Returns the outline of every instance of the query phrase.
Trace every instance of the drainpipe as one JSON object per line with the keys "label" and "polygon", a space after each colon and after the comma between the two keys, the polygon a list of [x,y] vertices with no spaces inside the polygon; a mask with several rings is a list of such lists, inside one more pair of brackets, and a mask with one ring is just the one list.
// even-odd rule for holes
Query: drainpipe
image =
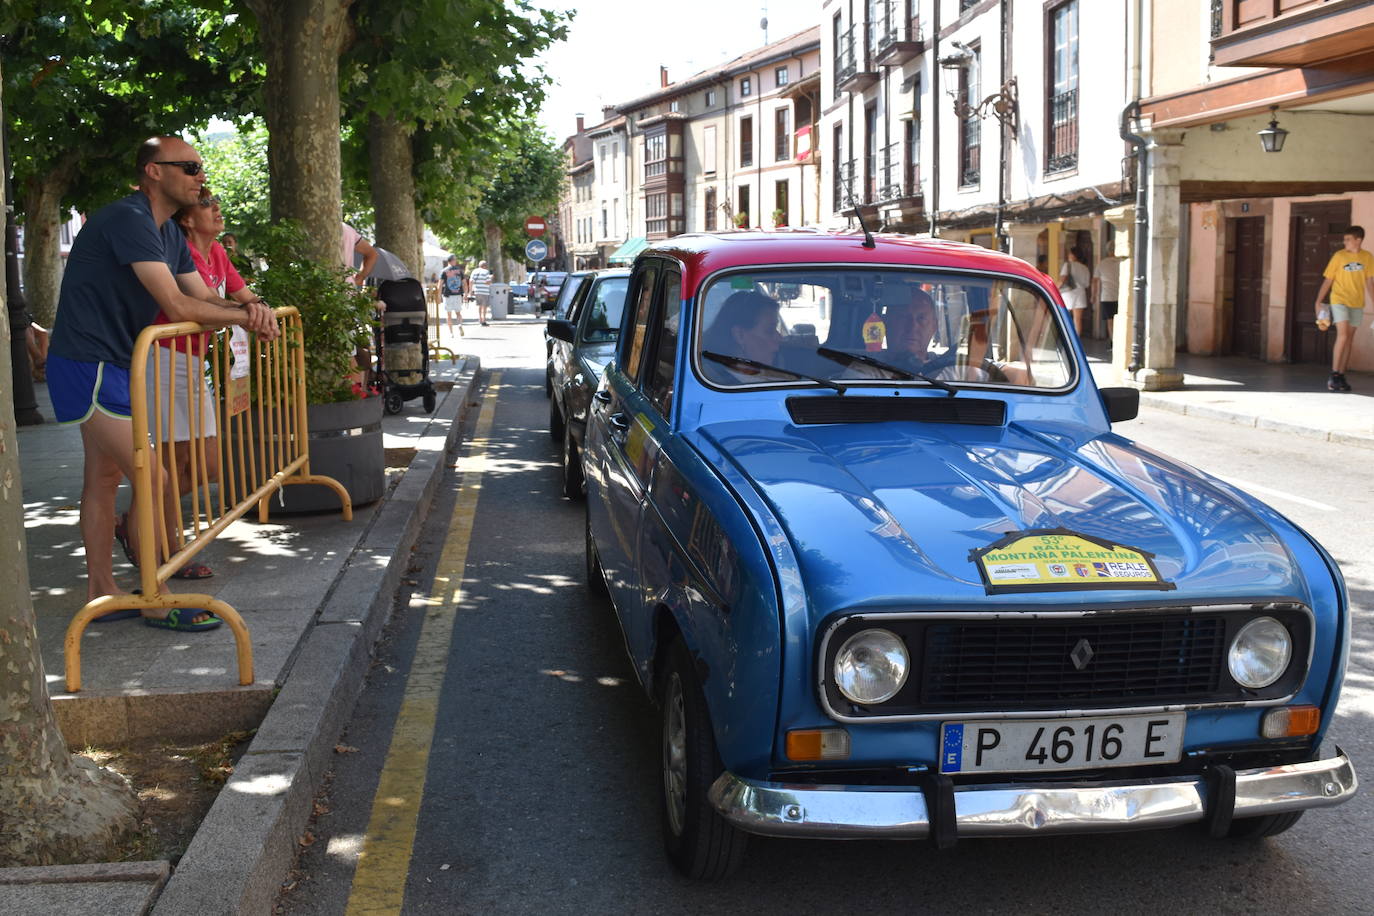
{"label": "drainpipe", "polygon": [[1134,374],[1140,370],[1145,336],[1145,318],[1147,285],[1146,264],[1149,248],[1149,229],[1147,183],[1148,177],[1148,159],[1145,139],[1131,132],[1128,126],[1130,119],[1139,115],[1140,107],[1138,100],[1133,100],[1122,111],[1120,125],[1120,136],[1134,147],[1137,161],[1136,171],[1135,234],[1134,240],[1132,289],[1134,305],[1133,333],[1129,371]]}
{"label": "drainpipe", "polygon": [[1140,115],[1142,49],[1141,40],[1142,13],[1140,0],[1136,0],[1132,5],[1133,23],[1131,78],[1133,99],[1123,110],[1120,119],[1120,137],[1134,147],[1136,159],[1136,192],[1132,290],[1134,309],[1130,362],[1127,368],[1133,375],[1141,370],[1146,330],[1147,286],[1146,266],[1149,252],[1148,183],[1149,171],[1147,143],[1144,138],[1130,131],[1129,122]]}
{"label": "drainpipe", "polygon": [[930,170],[930,185],[931,191],[928,217],[929,233],[932,238],[939,238],[937,219],[939,210],[940,190],[940,91],[940,80],[941,68],[939,64],[941,23],[940,16],[941,3],[936,1],[933,5],[932,50],[930,58],[930,103],[927,107],[932,111]]}
{"label": "drainpipe", "polygon": [[[1008,141],[1006,124],[1004,118],[997,117],[999,133],[999,160],[998,193],[995,226],[996,250],[1006,252],[1004,222],[1004,212],[1006,200],[1007,154]],[[999,0],[999,12],[1001,41],[999,47],[999,77],[1004,87],[1007,83],[1010,60],[1009,47],[1010,38],[1008,24],[1007,0]]]}

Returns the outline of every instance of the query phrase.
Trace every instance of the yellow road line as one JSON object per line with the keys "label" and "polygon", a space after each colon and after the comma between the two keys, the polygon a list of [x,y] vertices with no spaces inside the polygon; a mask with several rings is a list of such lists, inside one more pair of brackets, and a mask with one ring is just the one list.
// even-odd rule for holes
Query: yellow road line
{"label": "yellow road line", "polygon": [[382,769],[347,906],[346,914],[392,914],[401,912],[436,721],[474,519],[487,462],[490,437],[501,375],[494,373],[467,457],[463,462],[463,479],[429,596],[412,603],[427,608],[387,755]]}

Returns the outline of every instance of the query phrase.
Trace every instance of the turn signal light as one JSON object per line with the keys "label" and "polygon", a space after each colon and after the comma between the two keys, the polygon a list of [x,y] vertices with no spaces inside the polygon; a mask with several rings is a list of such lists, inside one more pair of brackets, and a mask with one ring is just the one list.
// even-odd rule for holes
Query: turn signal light
{"label": "turn signal light", "polygon": [[1263,716],[1261,732],[1264,738],[1300,737],[1315,734],[1320,725],[1320,711],[1317,707],[1308,705],[1300,705],[1272,709]]}
{"label": "turn signal light", "polygon": [[844,759],[850,755],[850,743],[848,733],[841,729],[817,729],[815,730],[795,730],[787,732],[785,744],[786,752],[789,759],[799,761],[834,759]]}

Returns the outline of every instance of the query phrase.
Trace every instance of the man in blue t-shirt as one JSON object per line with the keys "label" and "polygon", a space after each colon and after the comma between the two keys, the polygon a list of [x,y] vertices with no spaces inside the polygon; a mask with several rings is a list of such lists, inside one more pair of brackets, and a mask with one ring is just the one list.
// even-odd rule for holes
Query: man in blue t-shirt
{"label": "man in blue t-shirt", "polygon": [[[181,207],[197,204],[205,177],[200,157],[190,145],[175,137],[156,137],[144,142],[136,155],[138,191],[92,214],[75,238],[64,273],[47,365],[49,391],[58,422],[81,425],[85,464],[80,519],[88,572],[88,599],[124,592],[114,581],[112,565],[116,493],[122,477],[135,480],[129,373],[136,337],[163,310],[172,322],[193,321],[209,327],[240,326],[268,340],[278,336],[273,311],[260,300],[243,304],[222,298],[208,289],[192,262],[182,231],[170,217]],[[220,625],[219,619],[202,611],[155,609],[143,614],[150,625],[179,630],[201,630]],[[101,619],[130,615],[119,610]]]}

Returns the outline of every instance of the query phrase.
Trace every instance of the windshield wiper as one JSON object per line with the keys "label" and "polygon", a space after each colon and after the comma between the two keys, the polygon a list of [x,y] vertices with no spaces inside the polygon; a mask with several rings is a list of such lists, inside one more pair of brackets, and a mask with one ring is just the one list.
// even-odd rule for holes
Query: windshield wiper
{"label": "windshield wiper", "polygon": [[817,348],[817,352],[823,356],[844,363],[860,363],[890,372],[900,379],[911,380],[920,380],[947,392],[952,397],[958,393],[958,389],[946,382],[918,371],[904,369],[865,354],[858,354],[823,346]]}
{"label": "windshield wiper", "polygon": [[710,351],[701,351],[702,357],[729,366],[741,366],[758,370],[780,374],[801,380],[807,380],[832,389],[843,395],[847,390],[848,386],[823,378],[802,373],[742,357],[722,354]]}

